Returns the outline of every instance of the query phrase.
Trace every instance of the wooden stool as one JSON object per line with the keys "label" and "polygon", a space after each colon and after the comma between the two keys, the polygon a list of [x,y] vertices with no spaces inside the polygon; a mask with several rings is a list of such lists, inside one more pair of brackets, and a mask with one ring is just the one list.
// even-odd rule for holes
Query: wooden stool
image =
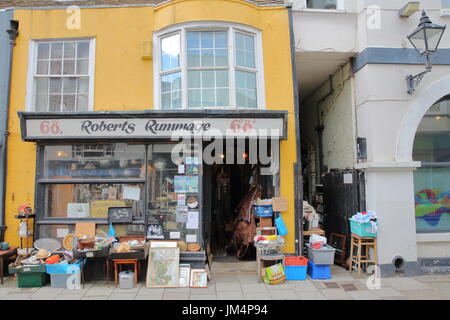
{"label": "wooden stool", "polygon": [[[377,238],[375,237],[362,237],[353,233],[351,236],[350,257],[350,261],[349,272],[352,272],[354,262],[357,266],[358,274],[362,273],[361,272],[361,265],[366,263],[366,271],[369,263],[377,264],[377,246],[376,248]],[[372,247],[374,252],[373,259],[370,259],[369,250],[370,247]],[[356,254],[355,256],[354,247],[356,248]],[[362,254],[364,249],[364,255]]]}
{"label": "wooden stool", "polygon": [[282,254],[263,254],[259,253],[257,257],[257,265],[258,271],[257,269],[258,275],[258,282],[261,282],[263,274],[262,275],[262,270],[264,263],[264,261],[282,261],[283,271],[285,268],[285,256]]}
{"label": "wooden stool", "polygon": [[134,267],[134,275],[135,285],[137,285],[137,282],[139,270],[139,260],[137,259],[113,259],[114,266],[115,280],[115,284],[117,287],[118,281],[118,271],[117,269],[118,265],[121,272],[122,268],[122,265],[127,264],[132,264]]}

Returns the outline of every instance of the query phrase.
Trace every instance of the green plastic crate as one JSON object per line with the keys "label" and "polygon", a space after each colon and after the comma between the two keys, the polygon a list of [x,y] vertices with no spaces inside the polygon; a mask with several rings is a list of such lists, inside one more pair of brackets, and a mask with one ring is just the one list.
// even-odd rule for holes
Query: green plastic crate
{"label": "green plastic crate", "polygon": [[41,287],[45,285],[46,283],[46,273],[42,272],[37,272],[33,273],[19,273],[18,276],[18,287],[20,288]]}

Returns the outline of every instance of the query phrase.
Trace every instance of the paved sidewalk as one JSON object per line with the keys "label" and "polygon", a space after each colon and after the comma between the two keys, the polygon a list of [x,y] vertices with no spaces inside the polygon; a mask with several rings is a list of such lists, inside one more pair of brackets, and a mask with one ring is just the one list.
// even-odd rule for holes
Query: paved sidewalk
{"label": "paved sidewalk", "polygon": [[332,266],[332,280],[322,280],[288,281],[281,285],[269,285],[258,282],[256,274],[249,272],[219,273],[213,274],[213,278],[208,284],[208,288],[170,288],[154,289],[146,288],[144,283],[139,283],[137,287],[132,289],[126,289],[115,288],[113,284],[109,284],[104,281],[89,282],[80,290],[58,289],[47,286],[40,288],[17,288],[16,280],[11,277],[5,278],[5,284],[0,286],[0,300],[142,300],[344,300],[418,300],[422,299],[443,300],[450,300],[450,275],[427,275],[411,278],[400,277],[386,278],[381,279],[381,288],[372,290],[367,287],[367,275],[358,276],[356,272],[350,273],[339,266]]}

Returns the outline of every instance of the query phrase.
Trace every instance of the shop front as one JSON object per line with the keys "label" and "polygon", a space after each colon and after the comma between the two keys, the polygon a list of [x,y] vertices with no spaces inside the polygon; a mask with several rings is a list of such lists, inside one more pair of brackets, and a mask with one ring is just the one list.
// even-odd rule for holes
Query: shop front
{"label": "shop front", "polygon": [[[125,113],[108,112],[66,113],[37,113],[19,112],[22,140],[36,143],[35,222],[36,238],[52,238],[64,243],[64,238],[73,233],[77,223],[86,222],[96,223],[96,233],[100,236],[107,236],[113,227],[116,237],[141,236],[148,240],[165,240],[181,242],[190,249],[181,253],[180,260],[192,263],[204,264],[208,251],[213,250],[214,256],[235,255],[238,248],[233,248],[232,235],[236,222],[235,209],[250,190],[258,187],[261,198],[280,196],[279,157],[279,142],[286,139],[287,113],[282,111],[236,112],[205,111],[183,112],[160,112],[148,111]],[[115,216],[122,211],[126,217]],[[289,225],[295,222],[286,220]]]}

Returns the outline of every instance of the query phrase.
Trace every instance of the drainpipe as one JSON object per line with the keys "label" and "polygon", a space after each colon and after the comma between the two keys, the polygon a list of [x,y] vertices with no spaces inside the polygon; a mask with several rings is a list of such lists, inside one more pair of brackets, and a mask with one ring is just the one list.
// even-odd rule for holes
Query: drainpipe
{"label": "drainpipe", "polygon": [[6,187],[7,165],[7,154],[8,126],[9,115],[10,97],[11,83],[12,63],[13,49],[18,33],[19,22],[15,20],[10,20],[10,28],[6,31],[9,36],[9,48],[10,50],[8,58],[9,58],[8,69],[6,73],[6,79],[7,87],[5,104],[0,106],[0,117],[3,121],[0,122],[0,133],[1,137],[0,144],[0,198],[0,241],[4,241],[6,227],[5,222],[6,212]]}
{"label": "drainpipe", "polygon": [[319,161],[318,172],[319,182],[322,183],[322,175],[324,170],[323,161],[323,132],[324,128],[322,116],[320,113],[320,111],[319,107],[321,103],[334,94],[334,90],[332,80],[333,76],[329,74],[329,92],[316,103],[317,119],[317,121],[318,125],[314,128],[317,132],[318,136],[318,155]]}
{"label": "drainpipe", "polygon": [[295,204],[294,208],[295,230],[295,242],[296,240],[295,251],[296,255],[302,255],[303,251],[303,181],[301,159],[301,148],[300,125],[300,121],[299,116],[300,112],[298,86],[298,82],[296,72],[295,47],[295,40],[293,24],[292,2],[287,0],[287,6],[289,20],[290,36],[292,79],[293,85],[294,109],[296,140],[296,153],[297,161],[294,165],[294,188],[295,196],[294,194]]}

